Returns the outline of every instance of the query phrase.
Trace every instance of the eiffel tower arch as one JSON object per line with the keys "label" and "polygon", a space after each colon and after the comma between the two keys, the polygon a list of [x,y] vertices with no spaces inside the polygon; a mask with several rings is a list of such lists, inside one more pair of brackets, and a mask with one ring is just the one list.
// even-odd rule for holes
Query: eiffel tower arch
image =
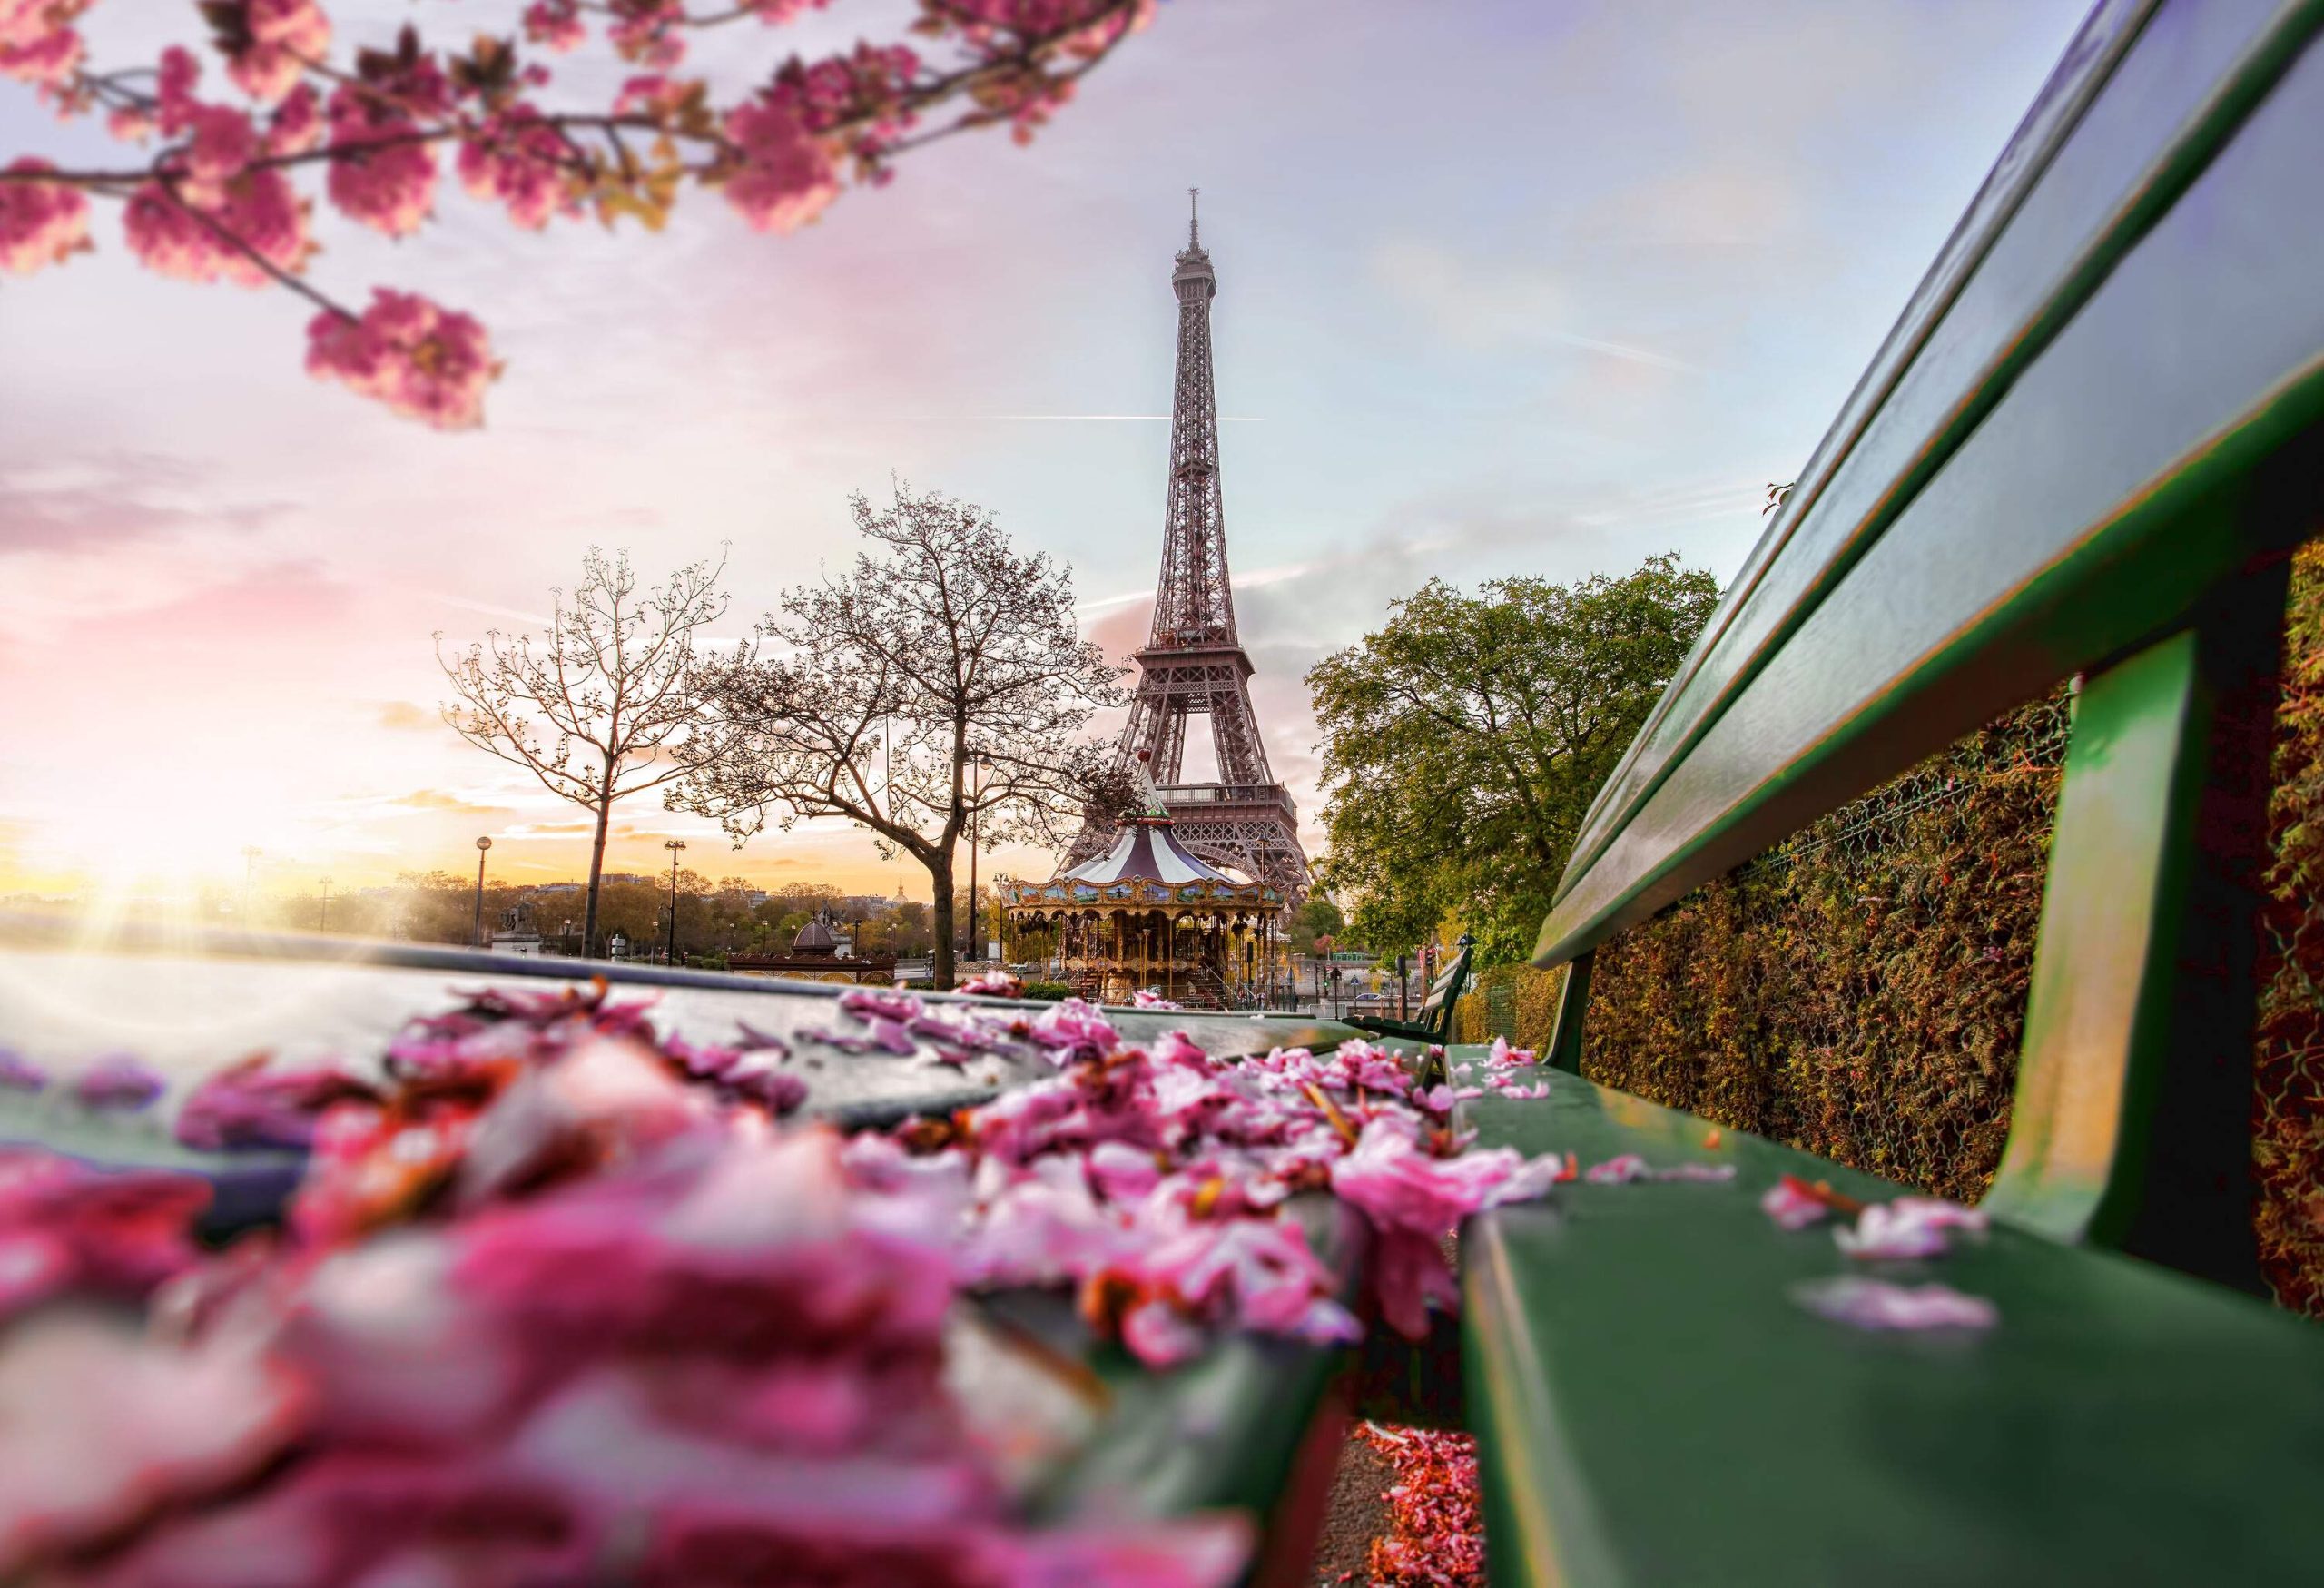
{"label": "eiffel tower arch", "polygon": [[[1202,859],[1236,868],[1276,888],[1295,908],[1313,885],[1298,837],[1296,805],[1271,769],[1247,687],[1254,669],[1237,634],[1225,531],[1210,330],[1210,306],[1218,288],[1210,258],[1200,245],[1197,217],[1190,218],[1189,246],[1177,255],[1171,281],[1179,309],[1163,551],[1152,626],[1147,644],[1132,656],[1138,676],[1132,709],[1118,745],[1123,764],[1142,760],[1181,843]],[[1191,719],[1206,718],[1215,747],[1217,782],[1183,783],[1184,755]],[[1072,866],[1108,851],[1112,825],[1091,823],[1078,837],[1067,862]]]}

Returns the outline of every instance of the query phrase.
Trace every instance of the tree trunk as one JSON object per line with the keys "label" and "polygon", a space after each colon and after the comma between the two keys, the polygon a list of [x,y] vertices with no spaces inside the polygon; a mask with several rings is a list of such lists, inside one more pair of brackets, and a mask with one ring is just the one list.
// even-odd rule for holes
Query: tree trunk
{"label": "tree trunk", "polygon": [[597,807],[586,901],[583,955],[584,959],[598,957],[596,933],[603,862],[609,825],[610,799],[601,799]]}
{"label": "tree trunk", "polygon": [[932,979],[936,990],[951,990],[955,981],[955,906],[952,883],[952,854],[949,848],[927,863],[933,887],[932,920],[934,937],[932,948]]}

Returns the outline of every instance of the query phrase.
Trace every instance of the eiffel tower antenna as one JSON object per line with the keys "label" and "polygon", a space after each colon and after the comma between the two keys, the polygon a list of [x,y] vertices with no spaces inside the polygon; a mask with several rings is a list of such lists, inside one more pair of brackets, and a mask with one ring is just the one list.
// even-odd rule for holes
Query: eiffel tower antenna
{"label": "eiffel tower antenna", "polygon": [[1198,225],[1198,187],[1190,187],[1188,191],[1190,199],[1190,249],[1198,250],[1200,246]]}
{"label": "eiffel tower antenna", "polygon": [[[1210,305],[1217,291],[1216,273],[1198,240],[1198,190],[1190,189],[1189,247],[1177,255],[1171,282],[1178,305],[1177,348],[1162,557],[1152,626],[1146,646],[1134,655],[1139,682],[1118,751],[1125,768],[1143,764],[1182,844],[1200,857],[1236,868],[1277,888],[1295,905],[1312,884],[1297,836],[1296,807],[1270,768],[1247,688],[1253,667],[1237,634],[1225,532],[1210,330]],[[1181,784],[1188,722],[1197,715],[1206,718],[1216,751],[1216,784]],[[1106,852],[1111,828],[1093,823],[1080,833],[1068,860],[1070,865]]]}

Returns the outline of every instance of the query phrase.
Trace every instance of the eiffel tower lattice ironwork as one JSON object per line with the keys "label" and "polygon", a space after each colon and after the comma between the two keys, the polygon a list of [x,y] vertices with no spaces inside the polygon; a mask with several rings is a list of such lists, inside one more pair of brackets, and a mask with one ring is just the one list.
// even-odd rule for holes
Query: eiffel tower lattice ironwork
{"label": "eiffel tower lattice ironwork", "polygon": [[[1307,863],[1298,841],[1296,804],[1271,770],[1247,689],[1253,668],[1237,634],[1225,534],[1210,330],[1210,305],[1217,282],[1194,214],[1190,216],[1189,246],[1177,255],[1172,282],[1179,308],[1164,547],[1152,626],[1147,644],[1133,656],[1139,681],[1119,747],[1125,763],[1143,761],[1180,842],[1196,855],[1270,883],[1295,904],[1312,886]],[[1189,719],[1206,715],[1215,745],[1217,783],[1181,783]],[[1093,824],[1078,836],[1068,865],[1104,853],[1111,838],[1107,827]]]}

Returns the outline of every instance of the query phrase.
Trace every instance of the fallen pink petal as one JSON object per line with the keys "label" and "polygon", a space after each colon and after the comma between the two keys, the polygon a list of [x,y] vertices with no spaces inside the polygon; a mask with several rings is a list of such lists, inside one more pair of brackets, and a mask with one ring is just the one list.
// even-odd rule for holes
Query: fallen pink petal
{"label": "fallen pink petal", "polygon": [[1991,1301],[1933,1283],[1913,1287],[1859,1277],[1847,1276],[1795,1286],[1790,1294],[1798,1304],[1822,1317],[1855,1327],[1875,1331],[1988,1330],[1999,1321],[1999,1311]]}
{"label": "fallen pink petal", "polygon": [[1908,1259],[1939,1256],[1950,1248],[1950,1231],[1984,1232],[1987,1222],[1984,1213],[1935,1198],[1909,1197],[1866,1206],[1854,1227],[1839,1227],[1832,1232],[1840,1250],[1858,1259]]}

